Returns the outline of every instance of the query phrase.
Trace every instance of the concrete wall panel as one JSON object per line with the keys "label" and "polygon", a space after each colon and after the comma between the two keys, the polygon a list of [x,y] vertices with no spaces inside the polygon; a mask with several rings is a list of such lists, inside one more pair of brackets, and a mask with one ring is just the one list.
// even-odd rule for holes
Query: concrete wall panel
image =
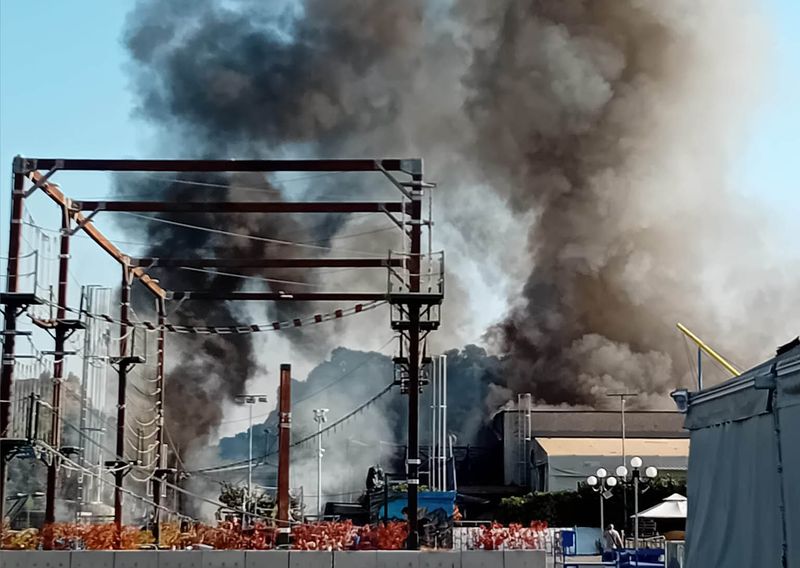
{"label": "concrete wall panel", "polygon": [[545,551],[531,550],[511,550],[503,552],[503,560],[504,568],[546,568],[547,553]]}
{"label": "concrete wall panel", "polygon": [[70,556],[71,568],[108,568],[114,566],[114,551],[73,551]]}
{"label": "concrete wall panel", "polygon": [[333,564],[334,568],[375,568],[377,560],[377,551],[337,551],[333,553]]}
{"label": "concrete wall panel", "polygon": [[67,551],[5,551],[2,557],[3,563],[1,568],[70,568],[70,553]]}
{"label": "concrete wall panel", "polygon": [[419,568],[461,568],[461,552],[439,551],[428,552],[420,553],[419,558]]}
{"label": "concrete wall panel", "polygon": [[503,553],[499,551],[474,550],[472,551],[461,551],[461,564],[462,568],[502,568],[503,564]]}
{"label": "concrete wall panel", "polygon": [[285,550],[276,550],[274,551],[246,551],[245,558],[245,568],[289,568],[289,551]]}
{"label": "concrete wall panel", "polygon": [[212,551],[202,551],[202,568],[245,568],[245,551],[229,550],[216,550]]}
{"label": "concrete wall panel", "polygon": [[114,553],[114,568],[159,568],[158,557],[160,553],[154,550],[147,551],[119,551]]}
{"label": "concrete wall panel", "polygon": [[377,554],[377,568],[419,568],[420,557],[421,553],[409,551],[379,551]]}
{"label": "concrete wall panel", "polygon": [[333,568],[333,553],[328,551],[290,551],[289,556],[289,568]]}
{"label": "concrete wall panel", "polygon": [[203,568],[203,551],[194,550],[188,551],[158,551],[158,568]]}

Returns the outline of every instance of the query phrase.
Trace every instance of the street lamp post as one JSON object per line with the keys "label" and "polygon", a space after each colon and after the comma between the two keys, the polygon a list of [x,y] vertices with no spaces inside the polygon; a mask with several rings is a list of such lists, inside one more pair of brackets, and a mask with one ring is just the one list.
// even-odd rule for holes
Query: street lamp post
{"label": "street lamp post", "polygon": [[314,415],[314,419],[317,423],[317,505],[318,519],[322,519],[323,514],[322,507],[322,458],[325,450],[322,447],[322,440],[321,436],[322,426],[327,420],[326,415],[330,409],[322,408],[313,410]]}
{"label": "street lamp post", "polygon": [[258,403],[267,403],[267,396],[262,394],[240,394],[235,397],[236,402],[241,405],[242,404],[248,405],[249,411],[249,428],[248,426],[249,438],[248,479],[246,495],[243,496],[243,502],[242,506],[243,512],[243,525],[248,524],[247,507],[252,496],[252,480],[253,458],[253,406]]}
{"label": "street lamp post", "polygon": [[594,491],[599,493],[600,505],[600,527],[601,533],[605,530],[604,511],[604,500],[610,497],[610,490],[617,485],[617,479],[613,476],[608,476],[608,472],[603,468],[599,468],[594,475],[588,476],[586,482]]}
{"label": "street lamp post", "polygon": [[[639,491],[640,479],[643,479],[645,483],[648,483],[656,478],[658,474],[657,468],[653,466],[646,467],[643,472],[641,471],[643,466],[643,460],[637,456],[631,459],[630,463],[632,470],[630,473],[634,487],[634,546],[636,562],[638,566],[639,532]],[[623,479],[627,479],[628,471],[623,464],[616,469],[617,476]]]}
{"label": "street lamp post", "polygon": [[[628,398],[634,398],[639,395],[636,393],[632,393],[625,392],[621,393],[607,393],[606,396],[620,399],[621,424],[621,440],[622,462],[623,466],[627,462],[626,447],[626,425],[625,418],[626,402]],[[627,487],[623,487],[623,532],[627,526],[628,519],[627,512]]]}

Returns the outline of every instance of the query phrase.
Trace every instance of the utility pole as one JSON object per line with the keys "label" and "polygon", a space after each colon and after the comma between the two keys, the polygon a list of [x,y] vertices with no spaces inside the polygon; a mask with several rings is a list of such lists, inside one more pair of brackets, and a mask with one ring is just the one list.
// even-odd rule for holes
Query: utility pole
{"label": "utility pole", "polygon": [[[325,267],[388,268],[389,291],[327,292],[252,292],[209,290],[191,291],[171,290],[171,298],[178,300],[207,301],[245,300],[286,302],[325,301],[359,301],[351,313],[357,313],[388,299],[393,311],[392,328],[400,333],[406,357],[396,363],[395,370],[402,370],[404,394],[408,394],[408,438],[407,475],[410,530],[407,544],[412,550],[419,547],[417,528],[419,469],[419,393],[426,382],[423,370],[428,363],[422,345],[429,333],[438,328],[444,292],[444,255],[431,249],[432,218],[423,218],[424,191],[436,185],[424,181],[422,159],[301,160],[121,160],[22,158],[14,159],[14,185],[9,243],[7,292],[1,296],[6,309],[0,389],[0,436],[7,435],[10,418],[10,397],[14,360],[14,339],[16,319],[24,307],[37,301],[33,294],[17,294],[19,251],[26,177],[34,184],[30,191],[39,191],[68,211],[75,225],[124,268],[123,293],[129,295],[133,277],[158,298],[167,298],[167,291],[146,273],[154,267],[184,267],[193,263],[199,268],[268,267],[321,268]],[[240,259],[224,258],[198,259],[132,258],[121,251],[91,223],[91,218],[100,210],[109,212],[168,213],[270,213],[274,214],[361,213],[388,215],[402,233],[402,254],[385,258],[296,258]],[[303,202],[281,203],[258,201],[245,202],[215,201],[70,201],[57,186],[47,180],[57,171],[200,172],[381,172],[402,195],[400,199],[384,202]],[[281,462],[279,505],[280,518],[288,524],[289,512],[288,484],[291,404],[289,366],[285,365],[286,381],[282,390],[280,452]],[[129,368],[142,358],[128,356],[126,337],[129,326],[126,300],[121,310],[120,356],[111,359],[119,374],[118,411],[118,439],[124,439],[125,385]],[[130,467],[120,446],[115,461],[104,463],[115,476],[115,523],[121,529],[123,477]],[[0,448],[7,459],[13,453],[15,441],[4,440]],[[6,460],[0,460],[0,495],[4,488]],[[428,230],[428,255],[422,254],[422,231]],[[338,308],[331,317],[341,318],[348,312]],[[240,333],[226,327],[211,332]],[[324,321],[324,315],[316,314],[314,322]],[[438,272],[433,272],[434,258],[438,259]],[[428,213],[433,201],[429,192]],[[273,327],[279,329],[282,322],[274,322]],[[293,325],[304,325],[298,318]]]}
{"label": "utility pole", "polygon": [[[21,249],[23,206],[25,195],[23,159],[17,155],[13,163],[13,181],[10,228],[9,229],[6,292],[3,298],[4,312],[4,321],[0,385],[0,520],[4,519],[5,489],[7,478],[6,466],[11,456],[11,444],[5,440],[9,433],[11,424],[11,394],[15,361],[15,342],[17,334],[17,318],[24,310],[27,304],[18,294],[20,253]],[[36,291],[30,300],[34,301]]]}
{"label": "utility pole", "polygon": [[128,342],[128,336],[134,333],[135,328],[130,325],[129,318],[131,295],[132,274],[130,269],[127,265],[123,265],[121,286],[119,338],[119,356],[111,359],[111,363],[117,365],[118,377],[117,408],[116,459],[105,462],[106,467],[112,468],[115,480],[114,499],[114,521],[116,529],[116,547],[121,545],[121,534],[123,526],[123,484],[125,475],[130,471],[131,463],[125,459],[126,398],[128,370],[137,364],[144,363],[144,358],[129,352],[129,344],[133,346],[133,341]]}
{"label": "utility pole", "polygon": [[[51,460],[48,465],[47,475],[45,511],[45,524],[53,524],[55,520],[56,489],[61,448],[61,393],[66,356],[65,345],[70,329],[66,316],[69,253],[70,247],[70,219],[68,211],[65,207],[62,211],[62,222],[60,238],[60,245],[57,306],[56,319],[43,327],[50,327],[54,330],[55,344],[53,376],[53,387],[51,405],[51,425],[50,444],[57,454],[51,455]],[[47,539],[45,543],[45,548],[50,549],[53,542]]]}
{"label": "utility pole", "polygon": [[317,423],[317,505],[318,519],[321,520],[323,516],[322,503],[322,459],[325,450],[322,447],[322,440],[321,436],[323,424],[327,421],[326,415],[330,409],[325,408],[313,409],[314,419]]}
{"label": "utility pole", "polygon": [[157,358],[156,368],[157,372],[157,390],[158,394],[157,411],[157,424],[156,445],[158,453],[158,464],[153,480],[154,521],[153,534],[157,546],[160,546],[160,530],[162,487],[166,487],[162,483],[165,477],[175,471],[168,469],[168,446],[165,442],[164,434],[165,422],[165,360],[166,332],[165,328],[166,320],[166,306],[163,298],[156,298],[156,304],[158,317]]}
{"label": "utility pole", "polygon": [[[408,535],[406,546],[408,550],[419,550],[418,499],[420,461],[419,450],[419,397],[422,387],[428,382],[423,376],[423,366],[428,364],[429,360],[421,355],[421,344],[428,334],[439,327],[439,309],[444,293],[443,281],[444,269],[442,256],[436,269],[429,238],[429,253],[426,259],[427,265],[423,267],[422,240],[422,227],[427,226],[430,234],[432,221],[423,219],[423,198],[425,189],[435,187],[423,181],[422,160],[409,163],[412,182],[405,184],[396,183],[409,202],[403,206],[406,216],[404,228],[409,236],[409,249],[403,251],[404,269],[398,283],[393,277],[398,277],[398,272],[390,271],[388,298],[391,306],[391,324],[393,329],[400,332],[400,356],[395,358],[395,383],[400,386],[401,394],[408,394],[408,429],[406,462],[407,482]],[[424,285],[421,276],[426,273]]]}

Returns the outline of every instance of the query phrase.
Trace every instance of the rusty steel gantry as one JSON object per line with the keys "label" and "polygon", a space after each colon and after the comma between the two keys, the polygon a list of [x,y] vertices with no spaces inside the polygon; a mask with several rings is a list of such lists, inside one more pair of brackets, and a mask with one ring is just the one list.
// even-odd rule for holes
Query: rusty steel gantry
{"label": "rusty steel gantry", "polygon": [[[125,334],[128,327],[131,285],[138,280],[156,299],[158,322],[157,373],[160,405],[157,438],[159,452],[163,445],[164,374],[166,302],[170,300],[217,301],[240,300],[284,302],[313,301],[386,301],[390,306],[391,327],[400,333],[400,356],[395,358],[395,382],[408,397],[408,444],[407,467],[409,526],[408,549],[419,548],[417,529],[419,471],[419,394],[425,381],[421,345],[426,335],[439,327],[439,314],[444,292],[444,263],[441,255],[436,272],[432,271],[433,254],[422,254],[423,227],[427,227],[429,240],[432,221],[423,217],[423,199],[426,190],[435,186],[424,181],[422,159],[298,160],[144,160],[36,159],[16,157],[13,164],[13,183],[7,271],[7,288],[0,301],[6,307],[0,383],[0,519],[3,509],[7,462],[30,440],[7,438],[10,416],[18,316],[30,306],[43,302],[33,293],[18,290],[23,202],[34,191],[41,190],[62,210],[62,220],[57,316],[50,324],[56,338],[51,446],[60,452],[60,379],[63,375],[65,337],[82,327],[80,320],[66,319],[69,237],[80,229],[122,266],[119,356],[112,359],[119,377],[117,423],[116,460],[105,463],[114,470],[115,498],[115,523],[121,527],[124,476],[130,465],[124,458],[124,437],[127,371],[142,360],[132,353]],[[133,258],[124,254],[94,226],[91,218],[99,212],[178,213],[182,212],[303,214],[312,213],[374,213],[388,215],[403,233],[408,249],[398,256],[389,253],[386,258]],[[401,194],[400,201],[324,202],[225,201],[218,202],[126,201],[71,201],[49,179],[58,171],[229,173],[240,172],[381,172]],[[324,267],[387,268],[387,290],[383,292],[220,292],[212,290],[168,290],[146,273],[151,267],[168,268],[182,266],[202,268],[320,268]],[[45,522],[55,521],[56,458],[48,466]],[[157,528],[160,487],[166,470],[157,470],[153,483]],[[288,450],[281,461],[288,489]],[[423,261],[428,263],[428,282],[423,286]],[[281,508],[279,494],[279,510],[288,518],[288,499]]]}

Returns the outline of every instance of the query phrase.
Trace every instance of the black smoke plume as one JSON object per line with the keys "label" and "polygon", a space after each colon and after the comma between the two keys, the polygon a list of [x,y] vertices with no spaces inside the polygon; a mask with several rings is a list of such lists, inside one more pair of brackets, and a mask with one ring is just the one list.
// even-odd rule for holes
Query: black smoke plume
{"label": "black smoke plume", "polygon": [[[456,0],[442,3],[308,0],[284,3],[143,0],[131,14],[126,37],[141,116],[163,127],[166,143],[184,155],[223,157],[283,157],[424,156],[438,182],[438,230],[460,273],[476,274],[509,297],[510,312],[487,336],[488,343],[505,361],[504,381],[512,392],[529,392],[548,403],[601,404],[608,389],[638,390],[642,406],[661,404],[671,388],[690,379],[673,323],[682,319],[742,361],[756,362],[785,337],[780,315],[797,311],[785,296],[790,287],[776,277],[769,285],[740,276],[769,266],[760,241],[748,236],[756,217],[738,204],[726,175],[742,133],[742,119],[754,99],[763,42],[756,3],[747,0],[699,2]],[[239,366],[233,379],[226,364],[181,365],[172,381],[183,393],[194,389],[198,374],[217,386],[204,395],[212,416],[205,433],[219,420],[219,394],[230,395],[253,373],[252,344],[226,340],[186,345],[186,363],[210,350],[228,354]],[[455,346],[482,299],[468,296],[471,283],[451,273],[441,346]],[[236,239],[186,240],[183,231],[166,225],[159,229],[164,246],[187,255],[209,246],[216,252],[236,247]],[[269,236],[283,229],[262,218],[219,218],[203,220],[219,228]],[[323,220],[308,238],[326,242],[356,221],[340,217]],[[183,274],[185,286],[242,286],[223,278]],[[311,182],[299,197],[317,198],[343,183],[326,179]],[[212,314],[197,308],[187,316],[200,321],[237,315],[225,305]],[[371,184],[345,184],[350,196],[373,195]],[[383,238],[370,236],[355,242],[385,250]],[[150,186],[161,195],[178,195],[170,184]]]}

